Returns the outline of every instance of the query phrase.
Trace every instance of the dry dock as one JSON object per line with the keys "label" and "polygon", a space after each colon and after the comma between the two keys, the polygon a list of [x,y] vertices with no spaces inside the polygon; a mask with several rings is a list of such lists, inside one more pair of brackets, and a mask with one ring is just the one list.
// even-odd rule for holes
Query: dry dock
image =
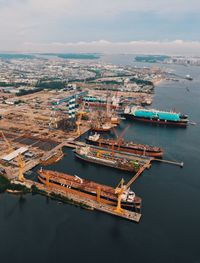
{"label": "dry dock", "polygon": [[123,213],[118,213],[115,211],[115,207],[105,204],[99,203],[96,201],[87,198],[81,197],[78,195],[67,192],[69,191],[64,191],[60,189],[59,190],[54,188],[50,186],[48,186],[35,182],[28,180],[23,181],[25,182],[19,182],[18,180],[14,180],[13,183],[18,184],[24,185],[28,188],[31,188],[32,185],[35,185],[38,189],[43,191],[48,195],[52,194],[52,193],[60,195],[67,198],[72,201],[77,203],[78,204],[84,205],[88,207],[88,209],[95,210],[97,210],[103,212],[129,220],[137,223],[140,221],[141,215],[142,214],[134,212],[127,210],[123,209]]}

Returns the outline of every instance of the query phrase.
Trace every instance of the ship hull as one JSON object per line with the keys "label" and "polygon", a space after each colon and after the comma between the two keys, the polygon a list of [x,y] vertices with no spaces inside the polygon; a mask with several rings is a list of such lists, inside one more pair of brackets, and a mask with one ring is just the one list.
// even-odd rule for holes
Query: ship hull
{"label": "ship hull", "polygon": [[[97,183],[90,182],[94,184],[94,188],[89,190],[90,189],[81,189],[81,185],[73,186],[73,180],[69,186],[69,179],[65,186],[64,187],[63,181],[63,177],[62,180],[61,178],[62,182],[61,184],[58,178],[58,180],[53,179],[50,175],[50,181],[49,179],[47,183],[47,180],[45,176],[43,176],[43,172],[39,171],[39,175],[38,178],[39,182],[43,184],[48,185],[48,187],[52,187],[53,189],[57,189],[64,192],[75,195],[95,201],[97,201],[97,187],[102,188],[106,187]],[[103,190],[100,195],[101,203],[107,204],[109,205],[116,206],[117,204],[117,196],[111,193],[110,194],[109,196],[103,194]],[[142,198],[136,197],[134,202],[132,202],[122,201],[122,207],[129,209],[133,209],[140,208],[141,206],[141,199]],[[112,190],[110,191],[114,193],[114,189],[110,187],[106,188],[110,188],[109,190],[107,189],[107,191]],[[62,178],[63,176],[67,178],[70,175],[64,174],[62,174]],[[56,175],[61,173],[54,172]]]}
{"label": "ship hull", "polygon": [[[135,154],[144,156],[153,157],[162,158],[163,156],[163,151],[156,152],[152,151],[149,151],[141,149],[134,149],[130,147],[121,145],[119,150],[117,145],[114,145],[114,149],[122,152],[126,152]],[[102,145],[101,146],[101,147],[106,148],[112,149],[112,145],[109,144],[105,142],[102,142],[90,140],[87,138],[86,137],[86,142],[93,145],[98,146]]]}
{"label": "ship hull", "polygon": [[164,120],[152,119],[140,117],[137,117],[131,114],[128,114],[124,113],[123,116],[127,119],[129,119],[137,121],[150,123],[162,125],[175,126],[177,126],[185,128],[188,126],[188,122],[182,121],[172,121]]}
{"label": "ship hull", "polygon": [[92,159],[84,155],[82,155],[76,152],[75,154],[77,158],[78,158],[85,161],[93,163],[100,165],[106,166],[117,169],[126,171],[135,172],[135,170],[136,169],[132,168],[133,169],[121,166],[117,166],[116,163],[112,163],[114,164],[110,163],[106,162],[106,161],[104,162],[100,160],[98,160]]}

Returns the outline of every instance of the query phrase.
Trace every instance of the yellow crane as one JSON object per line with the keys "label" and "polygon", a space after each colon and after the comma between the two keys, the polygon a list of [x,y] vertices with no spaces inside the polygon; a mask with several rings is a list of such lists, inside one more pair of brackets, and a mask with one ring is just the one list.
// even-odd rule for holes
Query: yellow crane
{"label": "yellow crane", "polygon": [[118,199],[117,206],[114,211],[118,213],[123,213],[124,210],[121,208],[121,202],[122,196],[124,192],[125,190],[126,192],[127,187],[126,189],[126,185],[124,185],[124,179],[122,178],[115,190],[115,195],[116,193],[118,195]]}
{"label": "yellow crane", "polygon": [[9,152],[12,152],[13,151],[13,147],[12,149],[11,145],[5,136],[2,130],[1,133],[1,134],[5,142],[8,147]]}
{"label": "yellow crane", "polygon": [[[21,154],[20,153],[18,154],[16,159],[17,159],[19,169],[19,173],[18,177],[19,181],[24,181],[23,170],[24,172],[25,163]],[[7,139],[4,134],[2,130],[1,133],[1,134],[7,146],[8,146],[9,152],[15,151],[11,144]]]}
{"label": "yellow crane", "polygon": [[124,211],[121,207],[121,201],[123,193],[128,190],[131,185],[140,175],[145,169],[150,167],[150,163],[149,162],[147,163],[141,167],[135,175],[131,178],[127,184],[124,184],[124,182],[125,182],[123,178],[121,180],[118,185],[115,189],[115,194],[119,195],[118,196],[118,199],[117,206],[114,211],[118,213],[123,213]]}
{"label": "yellow crane", "polygon": [[80,135],[81,134],[80,127],[82,123],[82,117],[85,115],[87,115],[87,112],[83,111],[79,111],[78,113],[77,111],[77,122],[76,120],[77,130],[76,131],[77,135]]}
{"label": "yellow crane", "polygon": [[108,151],[102,150],[97,150],[96,155],[98,158],[101,158],[103,154],[106,155],[110,155],[112,154]]}
{"label": "yellow crane", "polygon": [[76,123],[77,128],[76,132],[78,136],[79,135],[81,134],[80,127],[82,123],[81,121],[83,113],[82,115],[82,112],[79,112],[78,115]]}
{"label": "yellow crane", "polygon": [[25,167],[25,163],[21,154],[18,154],[17,158],[19,170],[19,174],[18,177],[19,181],[24,181],[25,179],[23,173]]}

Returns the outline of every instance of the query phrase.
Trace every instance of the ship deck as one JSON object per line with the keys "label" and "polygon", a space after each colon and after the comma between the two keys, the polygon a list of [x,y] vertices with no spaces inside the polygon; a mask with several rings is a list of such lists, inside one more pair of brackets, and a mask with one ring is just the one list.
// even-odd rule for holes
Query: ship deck
{"label": "ship deck", "polygon": [[[134,149],[140,150],[143,151],[153,151],[158,152],[162,151],[162,149],[158,147],[154,146],[144,145],[146,144],[133,143],[135,142],[122,141],[121,145],[120,143],[120,148],[127,147]],[[113,141],[112,139],[105,139],[101,138],[96,141],[93,141],[87,138],[87,141],[92,143],[96,143],[98,145],[105,144],[111,148],[112,150],[112,145],[115,145],[113,146],[118,147],[118,145],[117,141]]]}
{"label": "ship deck", "polygon": [[[72,184],[76,185],[75,184],[83,189],[88,188],[94,189],[95,192],[97,188],[100,187],[102,191],[114,194],[114,188],[111,187],[106,185],[99,184],[95,182],[88,180],[80,178],[75,176],[62,173],[60,173],[48,170],[43,170],[42,172],[38,172],[41,174],[45,176],[51,176],[48,178],[52,179],[56,179],[55,180],[61,183],[65,183],[69,185]],[[81,182],[82,180],[82,184]]]}

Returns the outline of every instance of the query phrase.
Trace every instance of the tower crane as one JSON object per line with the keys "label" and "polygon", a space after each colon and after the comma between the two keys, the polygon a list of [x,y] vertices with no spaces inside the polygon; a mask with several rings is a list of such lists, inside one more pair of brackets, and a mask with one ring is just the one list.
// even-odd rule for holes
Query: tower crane
{"label": "tower crane", "polygon": [[[19,181],[24,181],[23,170],[24,172],[25,163],[21,154],[19,152],[17,156],[18,157],[16,157],[19,169],[19,173],[18,177]],[[1,133],[1,134],[6,144],[7,145],[10,152],[15,151],[11,144],[7,139],[4,134],[2,130]]]}

